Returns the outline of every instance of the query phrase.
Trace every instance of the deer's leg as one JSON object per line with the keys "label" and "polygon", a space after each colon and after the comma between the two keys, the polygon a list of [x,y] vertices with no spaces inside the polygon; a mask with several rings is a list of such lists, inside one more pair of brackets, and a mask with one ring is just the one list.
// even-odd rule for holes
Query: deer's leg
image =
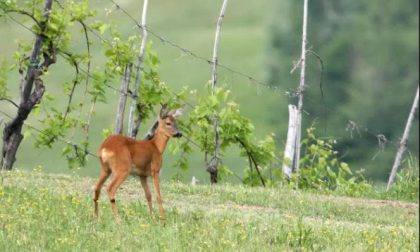
{"label": "deer's leg", "polygon": [[150,191],[149,188],[147,181],[147,176],[140,176],[140,178],[141,184],[145,193],[145,196],[147,200],[149,211],[150,214],[152,214],[152,196]]}
{"label": "deer's leg", "polygon": [[117,221],[119,221],[118,210],[117,212],[115,201],[115,196],[116,192],[120,186],[128,176],[129,174],[128,168],[123,170],[118,170],[118,173],[115,172],[113,176],[112,180],[108,188],[108,192],[112,210],[114,217]]}
{"label": "deer's leg", "polygon": [[165,216],[163,206],[163,202],[161,197],[160,190],[159,173],[157,173],[153,175],[153,182],[156,195],[158,204],[159,206],[160,213],[160,217],[161,221],[163,221],[165,220]]}
{"label": "deer's leg", "polygon": [[96,217],[98,217],[98,202],[101,190],[105,182],[109,176],[111,172],[107,165],[105,163],[101,162],[102,167],[98,182],[97,183],[94,192],[94,215]]}

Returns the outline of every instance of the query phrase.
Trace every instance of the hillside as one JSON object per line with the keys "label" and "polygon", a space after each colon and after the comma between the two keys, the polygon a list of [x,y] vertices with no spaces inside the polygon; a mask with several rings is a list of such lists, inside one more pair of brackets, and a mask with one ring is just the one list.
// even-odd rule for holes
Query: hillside
{"label": "hillside", "polygon": [[139,182],[134,179],[127,180],[118,193],[117,201],[122,219],[122,224],[114,224],[106,194],[101,199],[100,220],[96,223],[92,217],[93,204],[91,194],[95,179],[76,176],[46,174],[39,171],[27,172],[21,171],[1,172],[0,189],[0,199],[2,203],[0,210],[0,251],[261,251],[297,250],[332,251],[418,251],[419,242],[418,237],[418,204],[396,201],[388,201],[341,197],[293,191],[285,188],[273,188],[269,189],[227,185],[211,186],[193,186],[177,183],[163,183],[162,190],[167,217],[165,225],[160,224],[148,216],[146,204]]}

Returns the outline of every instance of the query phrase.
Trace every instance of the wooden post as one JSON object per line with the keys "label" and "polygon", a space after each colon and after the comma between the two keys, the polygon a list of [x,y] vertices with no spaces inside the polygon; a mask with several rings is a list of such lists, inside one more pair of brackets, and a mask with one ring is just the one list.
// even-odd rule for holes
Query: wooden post
{"label": "wooden post", "polygon": [[288,129],[287,140],[284,153],[283,166],[283,172],[289,179],[291,176],[294,165],[295,159],[294,161],[296,146],[296,121],[298,112],[296,106],[294,105],[289,105],[289,120]]}
{"label": "wooden post", "polygon": [[307,28],[308,6],[308,0],[304,0],[303,26],[302,37],[302,47],[300,63],[301,70],[300,75],[300,81],[298,91],[299,94],[298,109],[296,128],[297,128],[296,137],[296,148],[294,161],[295,167],[294,165],[294,170],[299,171],[299,164],[301,148],[301,140],[302,122],[303,100],[304,93],[305,87],[305,75],[306,55],[307,33]]}
{"label": "wooden post", "polygon": [[[212,96],[214,96],[217,83],[217,79],[218,75],[217,71],[218,63],[218,53],[220,42],[220,38],[222,22],[226,11],[228,0],[224,0],[222,6],[220,14],[218,19],[215,37],[214,47],[213,54],[212,77],[211,83],[212,85]],[[212,160],[207,165],[207,170],[210,174],[210,180],[212,184],[217,182],[218,167],[220,160],[219,154],[220,150],[219,127],[219,122],[215,114],[214,116],[213,121],[214,130],[215,134],[214,141],[214,152]]]}
{"label": "wooden post", "polygon": [[[133,90],[133,95],[134,99],[132,101],[130,108],[128,124],[128,135],[134,138],[137,136],[138,130],[142,120],[141,110],[141,106],[138,97],[140,87],[141,75],[141,70],[143,66],[145,47],[146,49],[148,35],[146,23],[147,23],[148,0],[144,0],[143,4],[143,8],[141,21],[142,35],[143,35],[141,44],[138,56],[138,59],[136,67],[136,77]],[[134,115],[136,107],[137,107],[139,114],[136,120],[134,119]]]}
{"label": "wooden post", "polygon": [[419,86],[418,86],[416,95],[406,124],[402,139],[401,140],[395,159],[387,185],[387,191],[389,190],[395,179],[396,174],[401,164],[402,160],[402,158],[406,150],[407,146],[408,139],[412,125],[413,119],[414,121],[415,114],[418,108],[419,98]]}
{"label": "wooden post", "polygon": [[117,110],[116,121],[115,129],[114,133],[117,134],[122,134],[123,130],[123,124],[125,111],[125,107],[126,105],[129,86],[130,81],[131,79],[132,63],[130,63],[126,65],[125,69],[125,73],[122,82],[121,86],[119,102]]}

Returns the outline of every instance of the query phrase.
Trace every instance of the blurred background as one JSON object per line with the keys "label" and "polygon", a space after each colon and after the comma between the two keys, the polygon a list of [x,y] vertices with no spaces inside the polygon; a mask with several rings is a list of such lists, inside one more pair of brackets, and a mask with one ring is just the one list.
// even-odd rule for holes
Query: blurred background
{"label": "blurred background", "polygon": [[[419,81],[419,2],[414,0],[371,1],[355,0],[309,0],[308,41],[309,49],[315,53],[308,56],[305,100],[304,128],[314,125],[319,136],[336,138],[340,158],[354,170],[365,169],[367,179],[379,182],[385,181],[391,169],[397,145],[403,132]],[[270,133],[275,133],[278,156],[282,154],[286,139],[288,119],[287,104],[296,103],[295,97],[285,94],[289,90],[295,90],[299,82],[299,71],[290,73],[300,56],[302,23],[303,1],[291,0],[262,0],[256,1],[230,0],[223,23],[219,56],[220,63],[253,77],[261,83],[221,68],[219,84],[231,90],[233,99],[240,104],[241,113],[251,119],[255,126],[256,137],[261,138]],[[149,2],[148,27],[155,33],[207,59],[212,57],[215,28],[222,0],[153,0]],[[207,62],[200,60],[157,39],[150,37],[161,62],[159,73],[163,81],[174,90],[179,90],[184,86],[204,93],[208,82],[211,78],[211,67]],[[62,173],[75,173],[94,177],[99,174],[99,161],[90,156],[86,167],[76,170],[68,170],[66,159],[60,154],[65,144],[57,143],[50,149],[35,148],[33,136],[38,133],[26,128],[25,139],[19,150],[15,167],[29,170],[41,165],[47,172]],[[102,129],[113,127],[119,94],[112,90],[107,90],[107,104],[98,104],[92,120],[90,141],[91,151],[95,152],[103,138]],[[0,58],[13,65],[13,55],[18,47],[18,41],[33,41],[35,36],[20,25],[2,16],[0,20]],[[102,20],[112,20],[124,38],[139,33],[132,20],[108,0],[91,0],[90,4]],[[61,60],[50,68],[45,81],[47,92],[56,97],[56,102],[65,97],[61,83],[72,79],[75,71]],[[209,183],[202,155],[196,149],[191,158],[190,168],[184,176],[183,181],[190,181],[192,176],[199,178],[202,183]],[[247,162],[239,157],[238,150],[233,148],[223,157],[224,163],[240,176]],[[409,156],[418,159],[419,142],[418,112],[409,139]],[[142,8],[142,1],[121,0],[116,2],[139,22]],[[91,36],[93,61],[92,67],[103,65],[104,58],[99,39]],[[19,74],[15,71],[7,72],[9,93],[14,100],[18,101]],[[178,170],[171,165],[179,155],[167,152],[163,170],[164,179],[170,179]],[[83,52],[86,47],[80,27],[74,27],[74,36],[80,36],[71,43],[72,50]],[[12,115],[15,107],[1,101],[0,106],[2,111]],[[36,127],[39,118],[32,115],[28,122]],[[31,20],[16,16],[25,25],[31,26]],[[150,123],[146,123],[140,130],[140,137],[145,133]],[[75,134],[68,137],[76,142],[81,138]],[[389,142],[380,141],[377,135],[384,135]],[[234,183],[240,181],[232,177],[229,181]],[[42,104],[37,116],[42,117]],[[119,88],[120,82],[116,82],[114,87]],[[67,99],[62,99],[64,108]],[[8,120],[0,115],[4,122]],[[322,59],[323,68],[318,57]]]}

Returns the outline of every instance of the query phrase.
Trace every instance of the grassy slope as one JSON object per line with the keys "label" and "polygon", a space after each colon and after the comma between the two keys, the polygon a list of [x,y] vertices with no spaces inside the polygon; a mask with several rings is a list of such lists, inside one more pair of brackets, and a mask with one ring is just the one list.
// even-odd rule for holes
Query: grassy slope
{"label": "grassy slope", "polygon": [[[243,5],[243,0],[231,0],[225,17],[220,52],[220,63],[228,65],[262,80],[264,79],[266,54],[267,25],[273,0],[250,1]],[[207,0],[200,1],[188,0],[166,1],[151,1],[149,8],[149,28],[164,37],[207,58],[211,58],[215,27],[221,1]],[[252,84],[248,80],[220,69],[220,84],[227,84],[232,89],[233,97],[241,106],[243,113],[252,119],[256,126],[256,135],[260,137],[273,132],[278,133],[280,141],[286,137],[281,135],[287,126],[287,120],[279,119],[279,115],[286,113],[287,107],[283,96]],[[202,92],[211,75],[211,69],[208,64],[183,54],[179,51],[154,39],[154,47],[161,60],[161,79],[176,90],[185,85]],[[27,137],[18,153],[17,167],[25,167],[32,168],[41,164],[47,172],[67,173],[67,163],[60,155],[63,144],[57,143],[53,149],[40,150],[33,147],[33,137]],[[96,108],[91,128],[90,148],[94,153],[102,139],[101,132],[103,128],[112,128],[114,121],[113,113],[118,96],[115,92],[108,91],[108,104],[99,104]],[[11,21],[0,22],[0,33],[14,39],[0,40],[1,57],[9,58],[17,48],[14,40],[33,41],[33,35]],[[61,108],[68,99],[63,99],[63,89],[57,84],[65,80],[70,81],[75,71],[64,64],[60,57],[59,62],[51,68],[51,72],[45,81],[48,92],[55,95]],[[119,11],[114,10],[109,17],[104,17],[105,9],[114,9],[109,1],[91,0],[92,8],[96,9],[101,18],[116,20],[117,29],[126,36],[138,33],[131,21]],[[190,180],[193,175],[207,182],[207,177],[201,155],[196,154],[192,159],[192,168],[185,180]],[[242,162],[238,157],[236,151],[232,150],[224,159],[224,163],[235,169],[239,173],[243,168]],[[99,41],[91,34],[92,45],[93,67],[103,65],[103,59],[100,55]],[[139,16],[141,5],[138,1],[116,1],[135,17]],[[96,176],[98,172],[98,161],[91,157],[86,168],[78,174]],[[79,27],[74,27],[75,36],[80,38],[70,45],[78,53],[86,50]],[[9,73],[10,94],[18,100],[17,84],[19,77],[14,71]],[[169,178],[175,171],[169,167],[175,157],[168,153],[164,177]],[[1,109],[13,114],[14,108],[2,102]],[[39,124],[32,115],[29,122],[35,125]],[[76,133],[74,141],[78,139],[80,133]],[[80,87],[79,93],[83,93],[84,87]],[[75,97],[75,105],[81,95]],[[41,109],[41,115],[37,118],[42,118],[44,109]],[[143,133],[148,125],[141,129]],[[25,24],[30,26],[30,22],[26,21]]]}
{"label": "grassy slope", "polygon": [[95,182],[88,178],[61,175],[57,176],[41,173],[16,171],[1,174],[0,199],[3,203],[0,209],[0,251],[201,251],[271,251],[304,249],[330,251],[418,251],[418,204],[394,201],[384,201],[319,195],[280,188],[275,189],[247,188],[240,186],[191,186],[183,184],[164,183],[162,188],[167,216],[165,227],[149,218],[143,194],[137,181],[133,179],[128,180],[119,192],[117,202],[123,222],[118,226],[113,222],[106,196],[101,199],[101,214],[99,223],[92,220],[92,210],[91,189]]}

